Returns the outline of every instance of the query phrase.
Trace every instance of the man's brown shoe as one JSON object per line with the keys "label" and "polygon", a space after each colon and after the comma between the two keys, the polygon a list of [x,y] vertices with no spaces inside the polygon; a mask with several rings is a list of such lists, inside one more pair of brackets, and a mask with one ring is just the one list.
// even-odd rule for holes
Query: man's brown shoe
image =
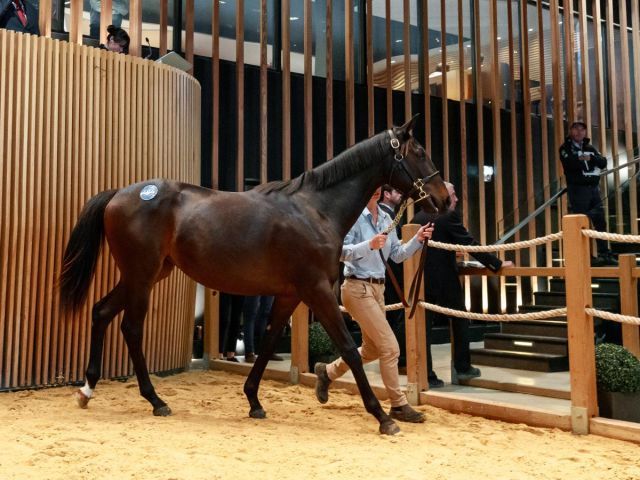
{"label": "man's brown shoe", "polygon": [[328,402],[328,391],[331,381],[328,376],[325,363],[317,362],[314,367],[314,372],[317,376],[315,388],[315,393],[318,400],[322,405]]}
{"label": "man's brown shoe", "polygon": [[400,407],[392,407],[389,414],[393,419],[400,421],[412,423],[421,423],[425,422],[426,418],[424,413],[414,410],[408,403]]}

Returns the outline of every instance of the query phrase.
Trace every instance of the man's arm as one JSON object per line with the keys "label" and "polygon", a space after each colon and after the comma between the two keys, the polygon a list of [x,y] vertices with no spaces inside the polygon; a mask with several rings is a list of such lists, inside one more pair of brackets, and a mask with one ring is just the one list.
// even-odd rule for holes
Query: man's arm
{"label": "man's arm", "polygon": [[572,150],[569,146],[568,148],[565,142],[560,148],[559,151],[561,160],[565,173],[572,172],[583,172],[583,165],[576,154]]}
{"label": "man's arm", "polygon": [[[451,212],[441,219],[447,224],[442,227],[446,228],[450,238],[451,243],[463,245],[480,245],[471,235],[463,224],[457,212]],[[486,267],[495,272],[501,268],[502,262],[498,257],[490,253],[479,252],[471,253],[474,258],[480,262]],[[436,228],[440,228],[440,225],[436,225]]]}

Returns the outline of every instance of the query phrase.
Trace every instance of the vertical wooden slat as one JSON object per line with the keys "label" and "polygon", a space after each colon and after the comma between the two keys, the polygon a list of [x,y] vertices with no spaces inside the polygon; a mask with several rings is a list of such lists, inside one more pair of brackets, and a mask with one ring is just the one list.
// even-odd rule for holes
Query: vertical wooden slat
{"label": "vertical wooden slat", "polygon": [[597,146],[601,153],[606,156],[608,149],[606,141],[605,97],[604,80],[604,68],[602,38],[601,13],[600,0],[593,0],[592,5],[595,67],[596,84],[595,93],[597,100],[597,105],[598,137]]}
{"label": "vertical wooden slat", "polygon": [[[533,144],[534,140],[532,135],[531,112],[530,66],[530,59],[528,27],[528,9],[526,4],[523,4],[520,10],[521,40],[520,51],[522,80],[521,81],[523,94],[523,112],[525,155],[525,165],[527,177],[526,187],[527,191],[527,212],[530,216],[535,209],[534,175],[533,166]],[[529,247],[529,261],[530,265],[537,265],[537,252],[535,247]],[[528,234],[530,239],[536,238],[536,221],[531,221],[528,225]],[[537,277],[531,277],[531,287],[533,292],[537,291]]]}
{"label": "vertical wooden slat", "polygon": [[[160,8],[159,31],[159,55],[162,56],[167,53],[167,41],[168,33],[167,35],[168,25],[168,0],[160,0]],[[214,12],[219,2],[219,0],[213,0],[213,6]],[[212,20],[212,26],[214,23]]]}
{"label": "vertical wooden slat", "polygon": [[[544,21],[542,4],[538,2],[536,8],[537,8],[538,54],[540,81],[540,99],[539,103],[540,107],[541,139],[543,147],[541,150],[542,160],[543,193],[545,202],[550,198],[550,192],[549,188],[550,176],[548,145],[549,145],[548,130],[546,80],[545,50],[544,33]],[[550,209],[546,209],[544,218],[545,230],[545,235],[552,234],[551,213]],[[545,246],[546,267],[552,267],[552,245],[549,241]]]}
{"label": "vertical wooden slat", "polygon": [[353,0],[345,0],[345,66],[346,100],[345,111],[346,109],[346,140],[347,148],[355,144],[355,118],[354,77],[354,46]]}
{"label": "vertical wooden slat", "polygon": [[589,58],[588,54],[589,50],[588,39],[588,25],[586,0],[579,0],[580,50],[581,75],[582,79],[581,86],[582,108],[582,112],[579,118],[587,124],[587,131],[591,133],[591,92]]}
{"label": "vertical wooden slat", "polygon": [[[476,26],[474,30],[475,58],[476,71],[474,72],[475,76],[476,94],[476,117],[477,139],[478,173],[479,204],[484,206],[485,200],[485,188],[483,179],[484,161],[484,134],[483,111],[483,100],[482,75],[481,41],[480,28],[481,24],[480,17],[480,4],[479,0],[473,0],[474,10],[474,16],[473,20]],[[479,209],[480,243],[485,245],[486,241],[486,216],[485,209]]]}
{"label": "vertical wooden slat", "polygon": [[[509,226],[515,226],[520,220],[519,168],[517,121],[516,94],[515,80],[516,76],[515,67],[515,55],[516,47],[514,43],[513,10],[513,1],[507,1],[508,29],[508,47],[509,69],[510,74],[508,84],[509,88],[510,108],[510,139],[511,167],[513,206],[514,206],[512,224]],[[522,278],[518,276],[516,279],[516,305],[522,305]],[[514,250],[514,260],[516,265],[521,265],[521,250]],[[515,232],[514,241],[520,241],[520,232]]]}
{"label": "vertical wooden slat", "polygon": [[[553,92],[554,146],[553,150],[557,152],[564,140],[563,107],[562,105],[563,99],[561,91],[561,76],[560,55],[559,48],[551,47],[552,59],[552,76]],[[558,0],[549,0],[550,29],[550,39],[552,47],[560,45],[560,37],[558,23]],[[563,174],[560,162],[556,162],[557,177],[559,177]]]}
{"label": "vertical wooden slat", "polygon": [[[194,64],[194,25],[195,17],[194,0],[186,0],[185,9],[185,56],[187,61],[192,65]],[[238,8],[238,18],[242,20],[243,30],[244,28],[244,12],[243,10],[244,0],[240,0],[237,4]],[[188,71],[193,74],[193,68]],[[244,35],[241,40],[244,41]]]}
{"label": "vertical wooden slat", "polygon": [[[410,4],[409,0],[403,0],[403,46],[404,62],[403,66],[404,74],[404,105],[405,121],[408,121],[412,117],[411,100],[412,93],[411,78],[411,60],[410,37]],[[445,124],[442,128],[446,128]]]}
{"label": "vertical wooden slat", "polygon": [[292,376],[294,379],[301,373],[309,372],[309,345],[308,341],[309,319],[309,309],[305,304],[300,303],[293,313],[292,318],[291,336],[292,340],[291,347],[291,364]]}
{"label": "vertical wooden slat", "polygon": [[290,54],[290,0],[282,0],[281,8],[282,38],[282,178],[288,181],[291,177],[291,85]]}
{"label": "vertical wooden slat", "polygon": [[268,79],[267,75],[268,71],[267,58],[268,27],[267,20],[267,0],[261,0],[260,33],[260,130],[260,182],[264,183],[268,181],[268,97]]}
{"label": "vertical wooden slat", "polygon": [[112,24],[112,0],[101,0],[100,23],[100,42],[106,45],[107,41],[107,29],[108,25]]}
{"label": "vertical wooden slat", "polygon": [[219,92],[220,75],[219,71],[220,59],[219,42],[220,34],[219,11],[219,0],[214,0],[212,14],[212,107],[212,136],[212,175],[211,180],[212,188],[216,189],[219,188]]}
{"label": "vertical wooden slat", "polygon": [[70,0],[70,12],[69,35],[69,42],[77,43],[78,44],[82,44],[82,34],[81,25],[83,10],[83,0]]}
{"label": "vertical wooden slat", "polygon": [[[619,166],[618,135],[618,116],[617,69],[615,45],[613,0],[607,0],[607,10],[606,29],[607,41],[609,93],[609,114],[611,121],[611,151],[614,167]],[[616,230],[619,234],[623,232],[623,216],[622,193],[618,187],[620,186],[620,171],[616,170],[613,175],[614,177],[616,224]]]}
{"label": "vertical wooden slat", "polygon": [[367,85],[367,91],[368,135],[373,137],[375,131],[374,91],[373,74],[373,46],[372,35],[373,37],[372,26],[372,0],[366,0],[366,65],[367,77],[366,81]]}
{"label": "vertical wooden slat", "polygon": [[385,23],[386,55],[386,108],[387,128],[391,128],[393,125],[393,102],[392,97],[393,93],[392,88],[392,63],[391,55],[392,51],[391,42],[391,13],[390,0],[385,0]]}
{"label": "vertical wooden slat", "polygon": [[440,31],[441,29],[441,38],[440,45],[441,49],[442,87],[442,134],[443,156],[443,162],[444,178],[450,181],[449,148],[448,109],[448,96],[447,51],[446,38],[447,34],[446,25],[447,20],[446,13],[446,1],[441,2],[440,16],[441,20]]}
{"label": "vertical wooden slat", "polygon": [[129,54],[137,57],[141,56],[142,48],[141,48],[143,39],[142,36],[142,0],[129,0],[129,27],[130,43]]}
{"label": "vertical wooden slat", "polygon": [[333,96],[333,15],[332,0],[327,0],[326,7],[326,160],[333,158]]}
{"label": "vertical wooden slat", "polygon": [[[422,25],[421,33],[422,43],[423,71],[422,72],[424,89],[424,93],[425,137],[425,142],[424,147],[427,155],[431,156],[432,152],[431,145],[431,117],[430,72],[429,37],[429,24],[428,5],[425,1],[421,9]],[[458,0],[459,26],[458,24],[459,32],[463,32],[462,21],[462,0]],[[463,166],[463,175],[466,180],[466,170]],[[467,195],[467,189],[463,187],[463,195]],[[467,207],[463,197],[463,210]],[[462,35],[459,35],[459,40],[462,41]],[[461,72],[465,71],[462,66],[460,68]],[[465,109],[461,106],[461,111]]]}
{"label": "vertical wooden slat", "polygon": [[313,39],[312,0],[304,0],[304,135],[305,143],[304,141],[305,170],[309,170],[313,168],[313,105],[312,98],[313,94],[312,87],[312,79]]}
{"label": "vertical wooden slat", "polygon": [[39,12],[39,25],[40,35],[46,37],[51,38],[52,10],[52,4],[51,0],[39,0],[38,6]]}
{"label": "vertical wooden slat", "polygon": [[[628,39],[628,22],[627,15],[626,0],[619,2],[620,29],[621,61],[623,86],[622,90],[623,96],[624,123],[626,159],[625,163],[633,160],[633,134],[632,109],[631,92],[630,69],[630,57]],[[631,181],[628,188],[629,194],[629,210],[616,212],[621,222],[625,223],[625,217],[628,217],[628,221],[632,234],[637,234],[637,182]],[[627,168],[627,177],[630,178],[635,174],[636,166],[634,165]],[[636,69],[640,68],[636,64]]]}
{"label": "vertical wooden slat", "polygon": [[567,119],[571,124],[575,119],[575,108],[576,98],[575,93],[576,89],[575,85],[576,81],[574,65],[575,61],[575,40],[573,24],[573,0],[563,2],[563,8],[564,20],[563,20],[565,47],[565,75],[566,107]]}
{"label": "vertical wooden slat", "polygon": [[241,192],[244,190],[244,107],[245,103],[244,98],[244,0],[236,0],[236,80],[237,102],[237,112],[236,135],[237,139],[236,152],[236,191]]}
{"label": "vertical wooden slat", "polygon": [[[633,72],[634,76],[634,85],[636,86],[640,85],[640,2],[631,2],[632,30],[632,42],[633,50],[634,68]],[[636,136],[635,146],[640,147],[640,95],[636,94],[635,99]],[[634,220],[637,229],[637,220]]]}

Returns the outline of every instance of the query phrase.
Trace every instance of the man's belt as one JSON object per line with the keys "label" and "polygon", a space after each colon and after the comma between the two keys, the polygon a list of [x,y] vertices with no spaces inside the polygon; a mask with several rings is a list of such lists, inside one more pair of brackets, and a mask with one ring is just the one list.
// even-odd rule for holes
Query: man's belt
{"label": "man's belt", "polygon": [[371,277],[363,278],[355,276],[348,276],[345,278],[350,279],[357,280],[373,284],[379,284],[381,285],[385,283],[385,279],[383,278],[375,278]]}

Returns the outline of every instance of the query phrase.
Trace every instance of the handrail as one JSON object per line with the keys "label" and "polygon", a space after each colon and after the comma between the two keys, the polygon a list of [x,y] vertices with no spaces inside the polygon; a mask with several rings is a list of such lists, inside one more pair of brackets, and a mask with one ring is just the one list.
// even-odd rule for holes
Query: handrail
{"label": "handrail", "polygon": [[640,157],[636,157],[635,159],[622,165],[609,169],[605,169],[600,172],[598,176],[604,176],[608,174],[627,167],[633,164],[640,162]]}
{"label": "handrail", "polygon": [[498,245],[503,244],[522,228],[526,225],[541,212],[554,202],[568,190],[565,186],[561,189],[552,196],[521,221],[498,240],[493,244]]}

